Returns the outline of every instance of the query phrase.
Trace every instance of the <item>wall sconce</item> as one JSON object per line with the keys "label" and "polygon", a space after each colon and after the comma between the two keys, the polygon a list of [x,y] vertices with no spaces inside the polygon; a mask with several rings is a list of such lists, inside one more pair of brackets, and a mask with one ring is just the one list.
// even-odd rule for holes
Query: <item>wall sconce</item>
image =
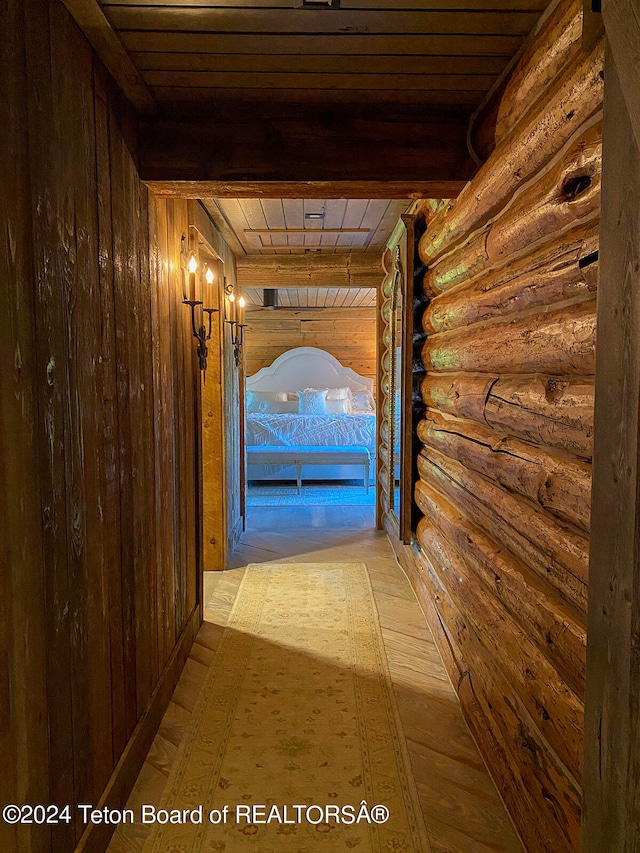
{"label": "wall sconce", "polygon": [[232,284],[227,284],[225,279],[225,284],[224,289],[226,298],[228,302],[228,310],[225,306],[225,323],[229,324],[231,328],[231,340],[234,350],[234,357],[236,366],[240,365],[243,343],[243,331],[246,326],[243,322],[244,316],[244,310],[246,303],[245,299],[242,295],[236,300],[234,288]]}
{"label": "wall sconce", "polygon": [[[188,277],[188,293],[193,298],[184,298],[183,303],[191,308],[192,333],[197,342],[197,352],[200,370],[206,374],[208,351],[207,342],[211,339],[212,331],[212,313],[218,313],[218,308],[201,308],[202,314],[208,314],[208,323],[206,327],[201,314],[200,324],[196,320],[196,306],[203,306],[203,301],[196,298],[196,287],[198,268],[198,263],[195,253],[192,252],[187,263]],[[207,266],[205,276],[205,280],[209,285],[213,283],[214,276],[211,268]],[[183,237],[183,248],[186,242]]]}

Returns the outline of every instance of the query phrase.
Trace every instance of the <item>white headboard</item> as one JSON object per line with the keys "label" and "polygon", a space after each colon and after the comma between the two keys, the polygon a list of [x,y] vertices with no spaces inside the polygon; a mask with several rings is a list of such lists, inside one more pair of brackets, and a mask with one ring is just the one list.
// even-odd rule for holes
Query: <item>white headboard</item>
{"label": "white headboard", "polygon": [[323,350],[313,347],[299,347],[287,351],[274,360],[271,365],[246,378],[246,389],[254,391],[287,391],[292,392],[310,387],[319,389],[326,388],[349,387],[352,391],[365,389],[373,393],[373,380],[359,375],[349,368],[342,365],[335,357]]}

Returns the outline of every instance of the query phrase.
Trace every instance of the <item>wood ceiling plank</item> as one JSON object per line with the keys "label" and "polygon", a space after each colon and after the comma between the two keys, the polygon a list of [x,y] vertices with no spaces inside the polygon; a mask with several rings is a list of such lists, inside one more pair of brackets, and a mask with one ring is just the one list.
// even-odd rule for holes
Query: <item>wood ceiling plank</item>
{"label": "wood ceiling plank", "polygon": [[343,221],[343,228],[360,228],[368,206],[369,199],[350,198],[348,201]]}
{"label": "wood ceiling plank", "polygon": [[[326,104],[353,103],[359,105],[384,103],[388,101],[394,103],[430,105],[453,105],[476,106],[483,100],[484,92],[480,90],[432,90],[394,89],[384,90],[384,97],[376,90],[296,89],[272,88],[267,91],[271,102],[288,103],[319,103]],[[187,102],[213,105],[221,104],[254,103],[262,90],[229,88],[223,89],[213,89],[209,87],[158,87],[152,88],[152,93],[158,102],[183,105]]]}
{"label": "wood ceiling plank", "polygon": [[[248,228],[255,231],[260,230],[264,231],[268,230],[267,223],[260,199],[242,199],[238,202],[248,224]],[[245,235],[249,236],[246,228]]]}
{"label": "wood ceiling plank", "polygon": [[235,255],[241,255],[245,254],[245,249],[221,209],[216,203],[215,199],[210,198],[206,198],[201,201],[226,242]]}
{"label": "wood ceiling plank", "polygon": [[401,215],[406,211],[409,205],[406,201],[391,200],[389,203],[385,212],[381,218],[375,233],[372,234],[365,251],[379,251],[383,247]]}
{"label": "wood ceiling plank", "polygon": [[302,228],[304,225],[304,219],[303,198],[284,198],[282,201],[286,227],[291,228]]}
{"label": "wood ceiling plank", "polygon": [[368,241],[378,228],[383,217],[388,210],[391,203],[389,200],[375,199],[368,200],[367,208],[362,220],[361,227],[369,229]]}
{"label": "wood ceiling plank", "polygon": [[333,248],[336,246],[338,239],[340,235],[339,232],[329,232],[325,233],[322,233],[320,239],[320,246],[323,248]]}
{"label": "wood ceiling plank", "polygon": [[[495,11],[534,11],[541,12],[550,4],[550,0],[437,0],[437,7],[441,10],[454,10],[463,12],[468,10]],[[341,0],[340,9],[382,9],[425,10],[425,0],[400,0],[396,3],[392,0]],[[257,1],[263,6],[270,0]],[[143,0],[143,2],[155,2],[155,0]],[[230,4],[237,1],[229,0]],[[240,4],[244,0],[237,0]]]}
{"label": "wood ceiling plank", "polygon": [[343,228],[344,218],[347,205],[347,199],[328,199],[323,201],[325,213],[323,224],[323,228]]}
{"label": "wood ceiling plank", "polygon": [[[510,12],[522,11],[529,12],[542,12],[549,4],[549,0],[438,0],[437,7],[442,11],[446,10],[459,12],[468,10]],[[362,0],[340,0],[340,10],[363,11],[379,10],[388,11],[425,11],[425,0]],[[298,7],[300,3],[296,0],[224,0],[190,0],[189,5],[225,9],[229,8],[276,9],[281,11]],[[127,0],[126,6],[177,6],[176,0]],[[122,0],[101,0],[104,7],[123,5]]]}
{"label": "wood ceiling plank", "polygon": [[285,35],[261,36],[258,44],[255,36],[249,35],[171,31],[163,32],[134,30],[124,30],[118,34],[129,51],[175,52],[219,54],[330,55],[381,55],[488,56],[511,57],[523,43],[523,37],[503,34],[491,35],[436,34],[374,35],[337,35],[329,36],[307,35]]}
{"label": "wood ceiling plank", "polygon": [[339,288],[326,288],[324,307],[331,308],[335,306],[335,303],[339,293]]}
{"label": "wood ceiling plank", "polygon": [[496,75],[432,74],[398,74],[392,75],[372,73],[360,74],[325,73],[321,74],[281,72],[273,73],[190,71],[160,71],[143,71],[143,80],[151,88],[191,88],[275,90],[290,89],[312,90],[374,90],[378,100],[384,100],[379,93],[388,90],[399,90],[408,89],[414,92],[427,91],[472,91],[487,92],[496,79]]}
{"label": "wood ceiling plank", "polygon": [[260,202],[267,226],[270,230],[275,229],[286,229],[286,225],[282,199],[261,199]]}
{"label": "wood ceiling plank", "polygon": [[367,74],[373,72],[380,74],[436,74],[443,75],[456,74],[467,75],[471,74],[500,75],[508,63],[508,57],[494,56],[381,55],[374,58],[370,55],[353,55],[235,54],[138,51],[131,53],[131,58],[138,69],[145,71],[173,70],[177,71],[248,72],[259,73],[280,72],[304,74],[309,73],[320,73]]}
{"label": "wood ceiling plank", "polygon": [[170,6],[118,5],[104,7],[108,19],[114,28],[120,30],[167,30],[224,33],[263,34],[341,34],[348,30],[355,33],[380,34],[408,34],[422,33],[492,35],[527,35],[538,19],[539,13],[535,11],[486,11],[465,10],[464,14],[453,11],[338,10],[330,12],[326,10],[294,9],[200,8],[192,6]]}

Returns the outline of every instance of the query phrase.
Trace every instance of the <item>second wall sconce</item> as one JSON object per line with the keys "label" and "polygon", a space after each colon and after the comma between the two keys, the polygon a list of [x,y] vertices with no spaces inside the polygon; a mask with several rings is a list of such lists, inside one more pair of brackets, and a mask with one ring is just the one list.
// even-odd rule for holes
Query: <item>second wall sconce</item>
{"label": "second wall sconce", "polygon": [[[200,292],[202,296],[202,269],[198,275],[198,262],[195,252],[191,252],[186,263],[188,278],[188,289],[184,294],[183,304],[189,306],[191,310],[192,333],[197,342],[196,350],[201,371],[206,374],[208,351],[207,342],[211,339],[212,331],[212,315],[219,312],[218,308],[202,307],[198,323],[196,316],[196,309],[204,304],[202,299],[197,299],[197,285],[200,285]],[[208,285],[212,285],[214,278],[213,270],[206,264],[204,277]],[[186,239],[183,235],[182,242],[181,256],[186,259]],[[203,314],[208,314],[208,323],[205,327]]]}
{"label": "second wall sconce", "polygon": [[246,326],[243,322],[246,302],[242,295],[236,301],[236,297],[233,285],[227,283],[225,278],[225,284],[224,288],[226,300],[229,308],[225,308],[225,322],[231,326],[231,339],[234,350],[234,355],[236,366],[240,366],[243,344],[243,331]]}

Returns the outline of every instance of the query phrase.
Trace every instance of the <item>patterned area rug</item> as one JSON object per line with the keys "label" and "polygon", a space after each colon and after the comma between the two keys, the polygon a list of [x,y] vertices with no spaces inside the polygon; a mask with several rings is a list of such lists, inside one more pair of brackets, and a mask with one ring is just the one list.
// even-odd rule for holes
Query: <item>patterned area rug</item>
{"label": "patterned area rug", "polygon": [[249,486],[247,490],[247,507],[276,506],[375,506],[375,486],[371,485],[367,494],[361,483],[356,486],[302,486],[301,494],[297,494],[296,486]]}
{"label": "patterned area rug", "polygon": [[155,825],[144,849],[149,853],[248,853],[328,853],[333,850],[366,853],[426,853],[431,849],[425,833],[395,703],[370,583],[364,563],[251,565],[246,571],[228,624],[206,678],[165,790],[162,808],[196,810],[202,805],[202,823],[194,811],[195,823]]}

